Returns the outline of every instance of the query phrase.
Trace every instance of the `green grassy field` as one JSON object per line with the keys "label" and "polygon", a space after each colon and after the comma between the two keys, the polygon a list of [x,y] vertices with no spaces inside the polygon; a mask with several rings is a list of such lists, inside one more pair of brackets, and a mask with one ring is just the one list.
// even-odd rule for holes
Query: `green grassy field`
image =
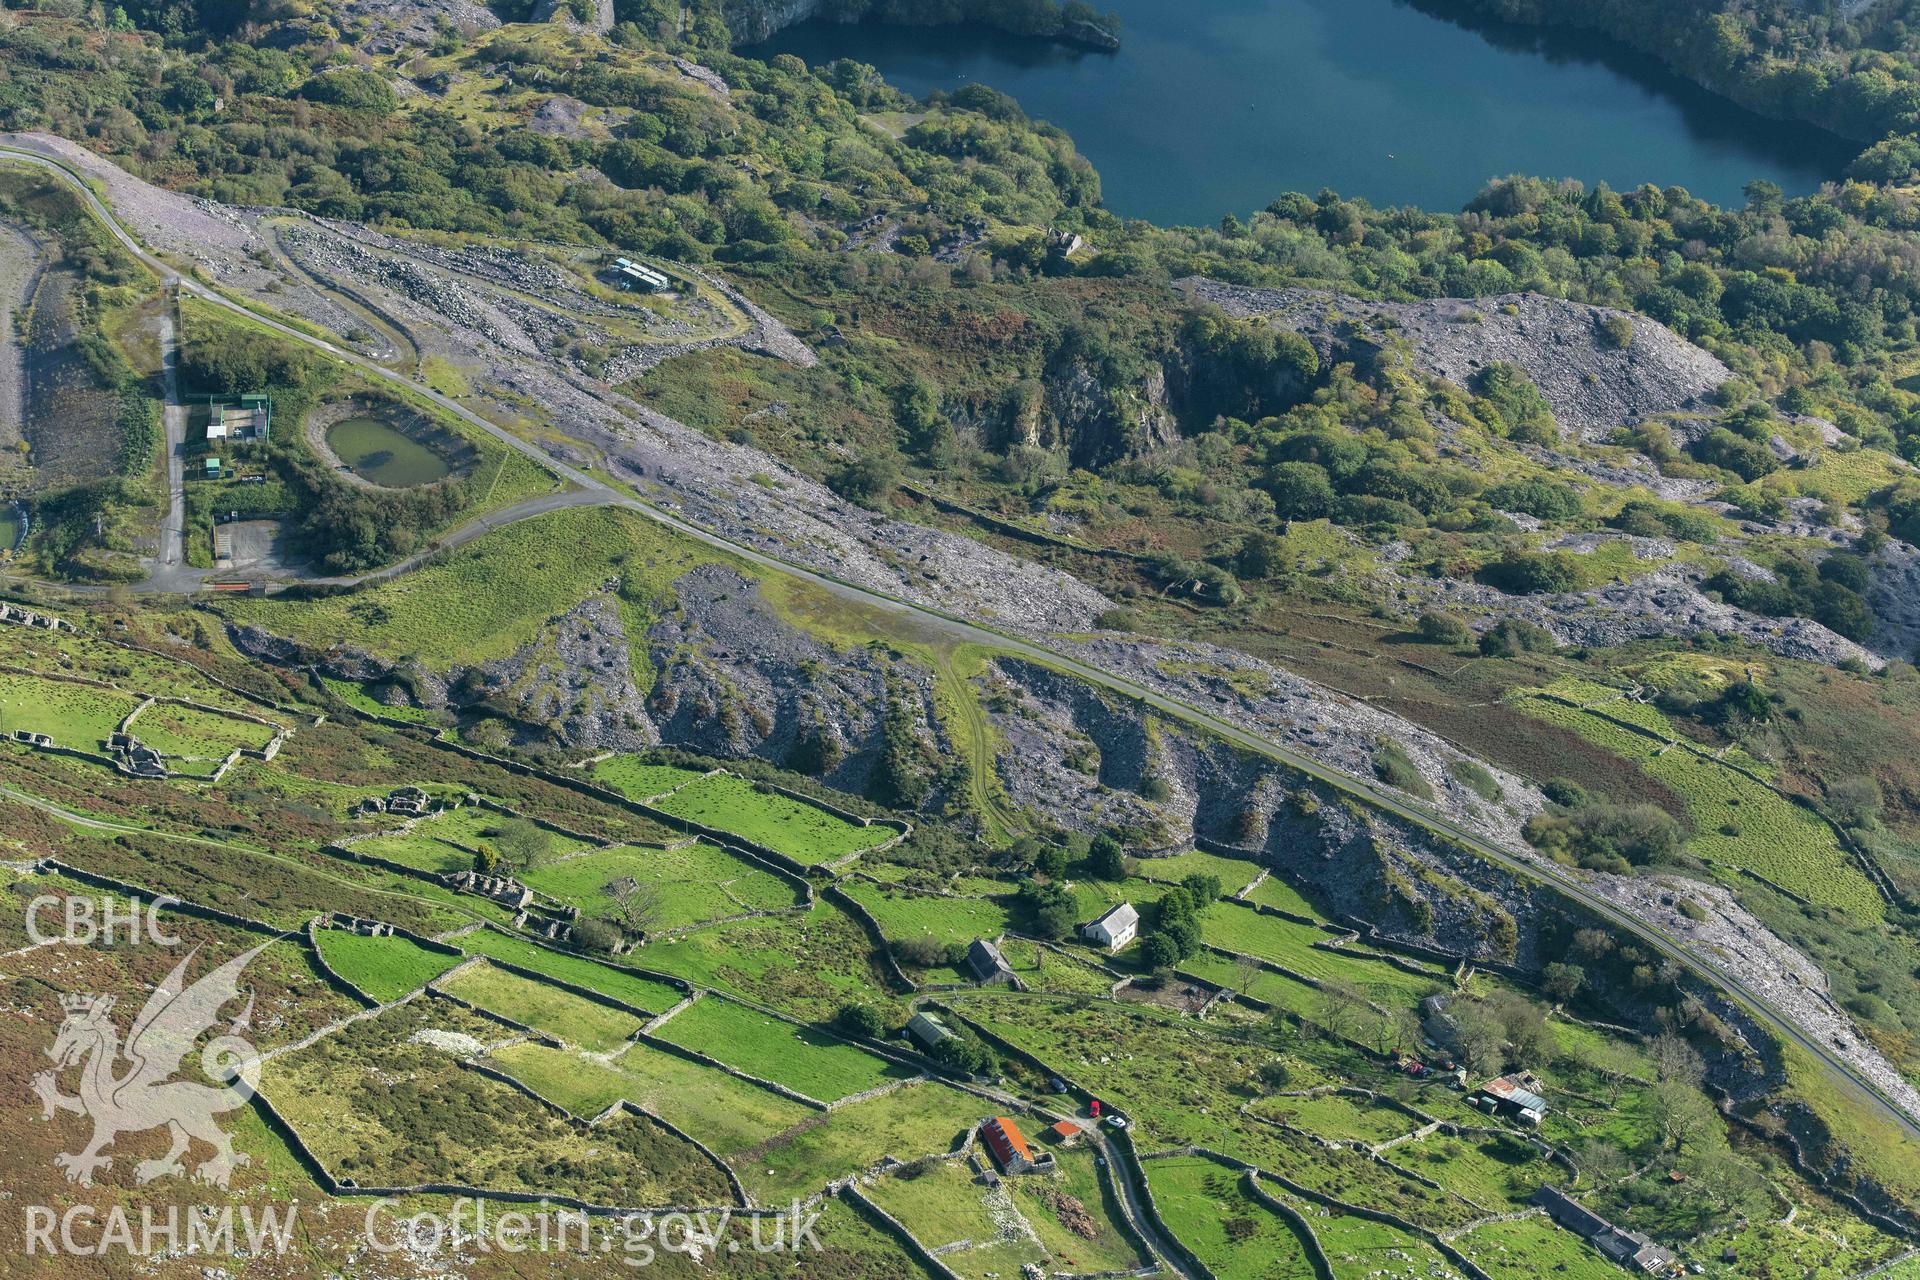
{"label": "green grassy field", "polygon": [[[1851,862],[1831,830],[1819,819],[1774,792],[1725,767],[1681,747],[1661,751],[1658,743],[1590,713],[1541,696],[1522,693],[1513,702],[1532,716],[1563,726],[1631,763],[1684,798],[1695,830],[1688,846],[1699,855],[1730,866],[1748,868],[1815,902],[1841,908],[1863,924],[1876,923],[1884,917],[1884,903],[1870,880]],[[1676,737],[1656,709],[1609,701],[1605,710]],[[1585,682],[1561,682],[1550,690],[1582,701],[1611,696],[1611,689]]]}
{"label": "green grassy field", "polygon": [[[354,850],[432,874],[440,874],[468,869],[474,865],[474,850],[494,847],[496,835],[511,818],[478,805],[468,805],[420,820],[408,829],[353,841]],[[589,843],[556,832],[549,832],[549,863],[593,848]]]}
{"label": "green grassy field", "polygon": [[750,781],[731,775],[717,775],[691,782],[655,806],[661,810],[748,839],[810,865],[824,862],[883,843],[896,833],[882,826],[861,827],[851,824],[823,811],[783,796],[757,790]]}
{"label": "green grassy field", "polygon": [[636,756],[620,755],[596,763],[591,770],[591,776],[595,782],[618,791],[635,801],[645,801],[697,780],[704,772],[671,765],[646,763]]}
{"label": "green grassy field", "polygon": [[735,1167],[752,1196],[765,1203],[783,1203],[796,1195],[808,1195],[849,1170],[868,1167],[887,1154],[903,1161],[952,1150],[964,1132],[992,1111],[989,1103],[932,1082],[911,1085],[830,1113],[821,1123],[786,1133]]}
{"label": "green grassy field", "polygon": [[1541,1217],[1494,1223],[1474,1229],[1454,1241],[1454,1245],[1498,1280],[1531,1280],[1544,1276],[1564,1277],[1568,1280],[1614,1280],[1621,1274],[1617,1267],[1580,1238]]}
{"label": "green grassy field", "polygon": [[683,998],[676,988],[644,976],[486,928],[460,936],[457,943],[469,953],[489,956],[602,994],[651,1013],[662,1013]]}
{"label": "green grassy field", "polygon": [[1079,1274],[1136,1269],[1147,1262],[1121,1226],[1122,1212],[1110,1187],[1095,1164],[1095,1152],[1084,1146],[1076,1150],[1055,1149],[1056,1166],[1052,1175],[1016,1177],[1008,1185],[1013,1201],[1050,1254],[1052,1270]]}
{"label": "green grassy field", "polygon": [[199,709],[156,703],[140,713],[131,731],[144,743],[164,755],[218,759],[237,748],[261,750],[271,741],[275,730],[252,722]]}
{"label": "green grassy field", "polygon": [[1202,915],[1202,937],[1205,942],[1232,952],[1256,956],[1313,979],[1347,981],[1368,990],[1394,994],[1410,1005],[1430,992],[1438,978],[1427,980],[1390,964],[1313,945],[1334,940],[1336,935],[1277,917],[1265,916],[1248,909],[1224,903],[1216,905]]}
{"label": "green grassy field", "polygon": [[1294,1126],[1332,1140],[1377,1143],[1406,1134],[1419,1127],[1419,1122],[1395,1108],[1337,1094],[1325,1094],[1313,1097],[1273,1096],[1260,1099],[1251,1104],[1252,1112],[1261,1117]]}
{"label": "green grassy field", "polygon": [[624,1043],[638,1031],[641,1022],[635,1017],[569,992],[483,963],[467,969],[440,984],[438,988],[490,1011],[551,1034],[570,1044],[592,1052],[609,1052]]}
{"label": "green grassy field", "polygon": [[1332,1264],[1336,1280],[1428,1280],[1433,1277],[1454,1277],[1458,1271],[1425,1241],[1385,1224],[1337,1212],[1287,1194],[1270,1182],[1263,1184],[1270,1193],[1305,1216]]}
{"label": "green grassy field", "polygon": [[737,993],[807,1021],[827,1021],[849,1000],[872,1000],[884,991],[872,961],[873,945],[848,913],[823,900],[809,912],[723,923],[668,942],[649,945],[644,952],[646,966],[700,985]]}
{"label": "green grassy field", "polygon": [[357,682],[322,677],[321,682],[328,690],[343,701],[359,710],[376,715],[424,724],[436,724],[442,721],[442,714],[429,709],[409,706],[390,706],[370,696],[363,685]]}
{"label": "green grassy field", "polygon": [[1143,858],[1138,865],[1138,875],[1152,880],[1177,882],[1190,875],[1212,875],[1218,879],[1224,896],[1233,896],[1259,876],[1260,867],[1255,863],[1242,859],[1225,857],[1195,849],[1169,857]]}
{"label": "green grassy field", "polygon": [[1312,918],[1319,918],[1320,914],[1302,895],[1286,882],[1274,875],[1269,875],[1257,885],[1245,897],[1245,901]]}
{"label": "green grassy field", "polygon": [[[999,1240],[1003,1233],[988,1205],[985,1190],[963,1161],[944,1160],[915,1165],[876,1179],[861,1188],[870,1199],[898,1219],[920,1241],[932,1249],[962,1241],[981,1242]],[[1032,1261],[1044,1261],[1044,1251],[1034,1245]]]}
{"label": "green grassy field", "polygon": [[335,973],[379,1002],[389,1002],[420,988],[458,963],[460,958],[425,949],[400,936],[367,937],[340,930],[321,929],[315,935],[322,956]]}
{"label": "green grassy field", "polygon": [[1207,1264],[1221,1280],[1310,1280],[1315,1274],[1305,1247],[1289,1223],[1246,1193],[1242,1176],[1203,1157],[1176,1157],[1145,1162],[1144,1168],[1166,1226]]}
{"label": "green grassy field", "polygon": [[538,1194],[564,1169],[568,1192],[597,1204],[725,1203],[730,1197],[724,1177],[695,1147],[641,1117],[620,1118],[585,1132],[504,1082],[460,1066],[461,1053],[442,1047],[447,1039],[489,1041],[501,1030],[496,1024],[443,1001],[419,1001],[358,1023],[353,1035],[332,1035],[269,1063],[262,1090],[327,1167],[367,1185],[404,1185],[435,1181]]}
{"label": "green grassy field", "polygon": [[681,848],[613,847],[549,863],[521,875],[524,882],[536,890],[577,906],[588,916],[605,916],[615,912],[616,904],[606,886],[626,877],[655,887],[659,894],[659,916],[647,928],[656,933],[756,911],[780,910],[802,904],[801,891],[772,873],[716,846],[702,842]]}
{"label": "green grassy field", "polygon": [[890,941],[929,937],[941,943],[966,943],[978,938],[993,939],[1006,931],[1010,923],[1006,908],[997,900],[933,897],[884,887],[852,879],[841,887],[873,915]]}
{"label": "green grassy field", "polygon": [[1396,1165],[1426,1177],[1493,1213],[1526,1207],[1529,1197],[1543,1184],[1562,1174],[1560,1169],[1540,1159],[1531,1148],[1517,1141],[1488,1138],[1456,1138],[1436,1135],[1395,1148],[1388,1156]]}
{"label": "green grassy field", "polygon": [[771,1080],[823,1102],[830,1102],[917,1074],[819,1031],[799,1027],[715,996],[695,1003],[657,1029],[658,1037],[708,1055],[759,1078]]}
{"label": "green grassy field", "polygon": [[725,1156],[751,1148],[818,1114],[776,1093],[639,1043],[623,1052],[609,1064],[531,1042],[506,1046],[491,1054],[489,1060],[542,1095],[585,1117],[595,1115],[622,1099],[659,1116]]}
{"label": "green grassy field", "polygon": [[430,565],[377,586],[322,600],[286,602],[271,599],[226,601],[226,610],[236,619],[321,647],[347,643],[381,654],[416,656],[435,669],[503,657],[532,642],[552,617],[564,614],[601,587],[609,576],[621,576],[629,595],[665,592],[673,579],[714,557],[642,517],[610,509],[560,511],[508,525]]}
{"label": "green grassy field", "polygon": [[86,751],[103,751],[106,740],[140,701],[131,694],[63,681],[0,672],[0,732],[25,731],[50,735],[58,745]]}

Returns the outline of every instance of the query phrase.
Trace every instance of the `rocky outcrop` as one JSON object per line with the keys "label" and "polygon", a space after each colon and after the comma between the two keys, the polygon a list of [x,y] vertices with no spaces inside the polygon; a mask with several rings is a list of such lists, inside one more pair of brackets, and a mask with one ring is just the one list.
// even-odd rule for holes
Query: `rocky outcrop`
{"label": "rocky outcrop", "polygon": [[1146,848],[1231,847],[1311,893],[1318,905],[1337,916],[1363,919],[1389,937],[1475,959],[1527,962],[1534,948],[1534,897],[1497,866],[1425,836],[1416,828],[1348,803],[1306,776],[1142,712],[1140,707],[1033,664],[1004,659],[992,665],[984,684],[1003,749],[996,764],[1007,795],[1022,808],[1082,833],[1125,828],[1135,844]]}
{"label": "rocky outcrop", "polygon": [[676,608],[648,631],[647,643],[657,678],[648,703],[650,719],[662,741],[717,756],[757,756],[780,765],[806,768],[840,790],[863,792],[884,752],[889,716],[910,718],[909,732],[933,752],[945,749],[933,711],[932,676],[925,669],[863,649],[835,650],[780,619],[754,584],[728,569],[710,566],[695,570],[675,583]]}
{"label": "rocky outcrop", "polygon": [[[1585,591],[1537,595],[1509,595],[1483,583],[1447,578],[1402,576],[1391,589],[1395,601],[1408,614],[1439,607],[1487,624],[1511,616],[1544,627],[1567,645],[1606,647],[1652,637],[1684,638],[1699,634],[1734,636],[1788,658],[1834,664],[1853,659],[1877,668],[1886,656],[1912,651],[1882,646],[1882,636],[1893,646],[1899,645],[1900,625],[1885,623],[1872,648],[1864,647],[1807,618],[1761,616],[1708,597],[1700,588],[1707,571],[1676,562],[1631,580]],[[1886,582],[1894,570],[1878,571],[1876,582]]]}
{"label": "rocky outcrop", "polygon": [[[1215,305],[1235,316],[1266,316],[1310,339],[1324,358],[1348,358],[1354,349],[1404,343],[1417,368],[1469,389],[1485,366],[1501,361],[1519,367],[1537,385],[1563,428],[1588,441],[1662,414],[1710,411],[1709,397],[1732,373],[1716,358],[1651,319],[1528,292],[1471,299],[1437,299],[1415,303],[1384,303],[1318,290],[1249,288],[1192,276],[1177,285],[1186,296]],[[1623,320],[1632,337],[1622,346],[1607,325]]]}
{"label": "rocky outcrop", "polygon": [[[617,581],[550,622],[535,641],[504,658],[438,673],[348,647],[318,654],[253,627],[229,628],[235,647],[252,657],[284,666],[312,666],[328,677],[362,683],[376,700],[391,706],[447,710],[469,727],[491,719],[518,745],[558,745],[574,751],[634,751],[665,744],[724,758],[753,756],[816,774],[839,790],[862,793],[886,751],[890,723],[934,759],[949,752],[934,714],[931,672],[865,649],[835,650],[780,618],[754,583],[729,569],[707,565],[681,577],[644,636],[632,636],[622,618]],[[646,654],[636,673],[635,648]]]}
{"label": "rocky outcrop", "polygon": [[1074,467],[1095,469],[1125,457],[1163,447],[1178,441],[1180,433],[1169,399],[1169,381],[1163,368],[1155,366],[1137,388],[1107,389],[1084,364],[1075,361],[1043,380],[1043,401],[1017,423],[1016,437],[1026,444],[1049,448],[1064,447]]}
{"label": "rocky outcrop", "polygon": [[537,0],[533,17],[536,23],[552,22],[558,19],[578,28],[591,30],[603,35],[612,30],[616,22],[613,0],[592,0],[589,18],[583,18],[572,0]]}

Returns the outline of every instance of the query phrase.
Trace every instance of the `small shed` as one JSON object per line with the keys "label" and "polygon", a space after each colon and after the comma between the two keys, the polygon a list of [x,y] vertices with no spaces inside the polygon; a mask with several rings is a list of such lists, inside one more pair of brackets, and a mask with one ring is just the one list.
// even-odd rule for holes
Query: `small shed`
{"label": "small shed", "polygon": [[907,1024],[907,1034],[923,1051],[932,1052],[941,1042],[955,1037],[955,1033],[933,1015],[925,1012],[916,1012]]}

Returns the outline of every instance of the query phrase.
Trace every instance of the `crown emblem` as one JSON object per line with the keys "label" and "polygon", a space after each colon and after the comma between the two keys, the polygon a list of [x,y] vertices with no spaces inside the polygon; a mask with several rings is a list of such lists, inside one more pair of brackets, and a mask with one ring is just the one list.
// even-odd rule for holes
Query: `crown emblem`
{"label": "crown emblem", "polygon": [[91,1012],[99,998],[95,993],[69,993],[60,996],[60,1003],[64,1011],[71,1013],[84,1013]]}

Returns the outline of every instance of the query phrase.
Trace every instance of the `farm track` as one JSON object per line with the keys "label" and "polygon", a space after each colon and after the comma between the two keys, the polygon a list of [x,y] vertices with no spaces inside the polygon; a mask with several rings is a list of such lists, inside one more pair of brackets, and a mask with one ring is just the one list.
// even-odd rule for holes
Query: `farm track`
{"label": "farm track", "polygon": [[1821,1037],[1806,1030],[1743,980],[1711,965],[1678,940],[1590,890],[1563,869],[1524,858],[1369,779],[1345,773],[1184,702],[1031,641],[996,632],[984,626],[798,566],[734,542],[618,490],[476,414],[454,400],[330,342],[267,316],[219,291],[184,276],[145,249],[119,221],[90,185],[56,156],[11,145],[0,145],[0,155],[45,169],[71,184],[114,238],[143,265],[187,293],[355,367],[380,381],[407,388],[613,506],[636,512],[690,538],[759,567],[808,582],[837,596],[932,631],[950,642],[1018,656],[1121,695],[1279,763],[1463,847],[1528,882],[1544,882],[1623,933],[1629,934],[1710,986],[1723,990],[1778,1034],[1817,1058],[1829,1074],[1919,1142],[1920,1116],[1911,1115]]}

